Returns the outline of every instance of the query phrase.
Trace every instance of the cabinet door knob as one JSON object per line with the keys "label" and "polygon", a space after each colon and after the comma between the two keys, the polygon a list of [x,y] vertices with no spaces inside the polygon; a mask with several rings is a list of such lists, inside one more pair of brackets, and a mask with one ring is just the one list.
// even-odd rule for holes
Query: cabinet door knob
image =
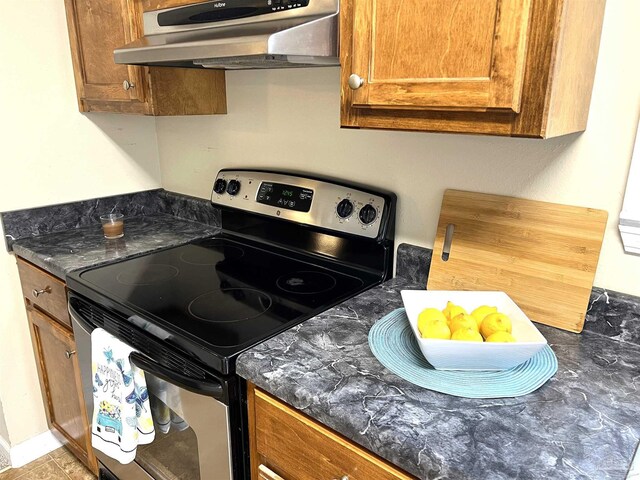
{"label": "cabinet door knob", "polygon": [[340,477],[340,479],[332,479],[335,480],[349,480],[349,479],[348,475],[343,475],[345,476]]}
{"label": "cabinet door knob", "polygon": [[125,91],[127,91],[133,88],[135,88],[135,84],[132,83],[127,80],[126,79],[123,83],[123,87]]}
{"label": "cabinet door knob", "polygon": [[38,298],[41,295],[51,293],[51,287],[49,286],[47,286],[42,289],[34,289],[32,290],[32,294],[34,298]]}
{"label": "cabinet door knob", "polygon": [[350,75],[348,80],[348,84],[351,89],[355,90],[361,87],[364,83],[364,79],[360,77],[360,76],[356,74],[351,74],[353,75]]}
{"label": "cabinet door knob", "polygon": [[69,359],[75,354],[76,354],[76,350],[72,350],[72,351],[67,350],[65,353],[66,358]]}

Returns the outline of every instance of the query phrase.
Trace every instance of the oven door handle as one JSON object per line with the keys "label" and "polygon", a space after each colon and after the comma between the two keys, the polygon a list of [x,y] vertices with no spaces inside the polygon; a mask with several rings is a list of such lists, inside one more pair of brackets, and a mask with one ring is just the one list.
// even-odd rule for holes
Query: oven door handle
{"label": "oven door handle", "polygon": [[137,352],[131,352],[129,359],[131,363],[142,370],[162,379],[181,388],[192,392],[198,394],[210,396],[217,400],[223,400],[224,394],[224,389],[222,384],[214,380],[209,380],[205,381],[188,376],[170,369],[153,361],[147,357]]}

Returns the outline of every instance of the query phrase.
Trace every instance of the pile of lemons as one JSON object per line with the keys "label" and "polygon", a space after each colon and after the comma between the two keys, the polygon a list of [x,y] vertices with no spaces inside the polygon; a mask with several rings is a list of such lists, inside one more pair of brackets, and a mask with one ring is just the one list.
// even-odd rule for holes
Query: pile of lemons
{"label": "pile of lemons", "polygon": [[418,315],[418,329],[422,338],[435,339],[483,342],[515,342],[515,338],[511,335],[512,327],[511,321],[507,315],[500,313],[496,307],[483,305],[473,310],[470,314],[462,307],[448,301],[446,307],[442,310],[435,308],[426,308]]}

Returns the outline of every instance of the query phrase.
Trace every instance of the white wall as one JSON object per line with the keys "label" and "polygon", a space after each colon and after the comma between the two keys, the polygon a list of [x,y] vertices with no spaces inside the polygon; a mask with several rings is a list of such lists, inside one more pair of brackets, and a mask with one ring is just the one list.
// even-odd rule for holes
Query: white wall
{"label": "white wall", "polygon": [[[18,209],[159,187],[160,180],[154,118],[98,114],[83,115],[78,112],[64,9],[62,1],[38,0],[22,0],[18,2],[4,2],[0,25],[0,104],[2,113],[0,143],[3,174],[0,178],[0,211]],[[15,261],[1,246],[0,251],[0,392],[10,445],[16,445],[47,430]]]}
{"label": "white wall", "polygon": [[356,180],[394,190],[399,196],[397,234],[399,240],[432,247],[443,190],[447,188],[466,189],[604,209],[609,212],[609,220],[595,285],[640,295],[640,257],[624,255],[616,226],[628,170],[635,131],[640,111],[639,64],[630,52],[629,45],[640,45],[640,2],[611,0],[607,4],[589,124],[586,132],[545,141],[538,140],[443,134],[345,130],[339,128],[339,70],[335,68],[294,70],[232,72],[227,74],[229,115],[216,117],[165,118],[156,120],[163,186],[168,189],[208,198],[215,173],[222,167],[254,167],[292,169]]}

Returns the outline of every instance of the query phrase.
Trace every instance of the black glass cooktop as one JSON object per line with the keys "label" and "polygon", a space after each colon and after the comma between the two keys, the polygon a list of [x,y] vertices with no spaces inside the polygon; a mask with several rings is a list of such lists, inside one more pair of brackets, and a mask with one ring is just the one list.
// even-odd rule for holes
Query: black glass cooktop
{"label": "black glass cooktop", "polygon": [[74,277],[76,281],[110,300],[109,305],[120,305],[137,314],[132,316],[133,323],[152,332],[149,323],[162,327],[154,332],[159,336],[186,336],[217,356],[225,358],[225,363],[245,349],[347,298],[379,281],[376,276],[359,270],[342,268],[339,272],[334,263],[302,255],[293,258],[291,254],[221,237],[173,248],[82,272]]}

